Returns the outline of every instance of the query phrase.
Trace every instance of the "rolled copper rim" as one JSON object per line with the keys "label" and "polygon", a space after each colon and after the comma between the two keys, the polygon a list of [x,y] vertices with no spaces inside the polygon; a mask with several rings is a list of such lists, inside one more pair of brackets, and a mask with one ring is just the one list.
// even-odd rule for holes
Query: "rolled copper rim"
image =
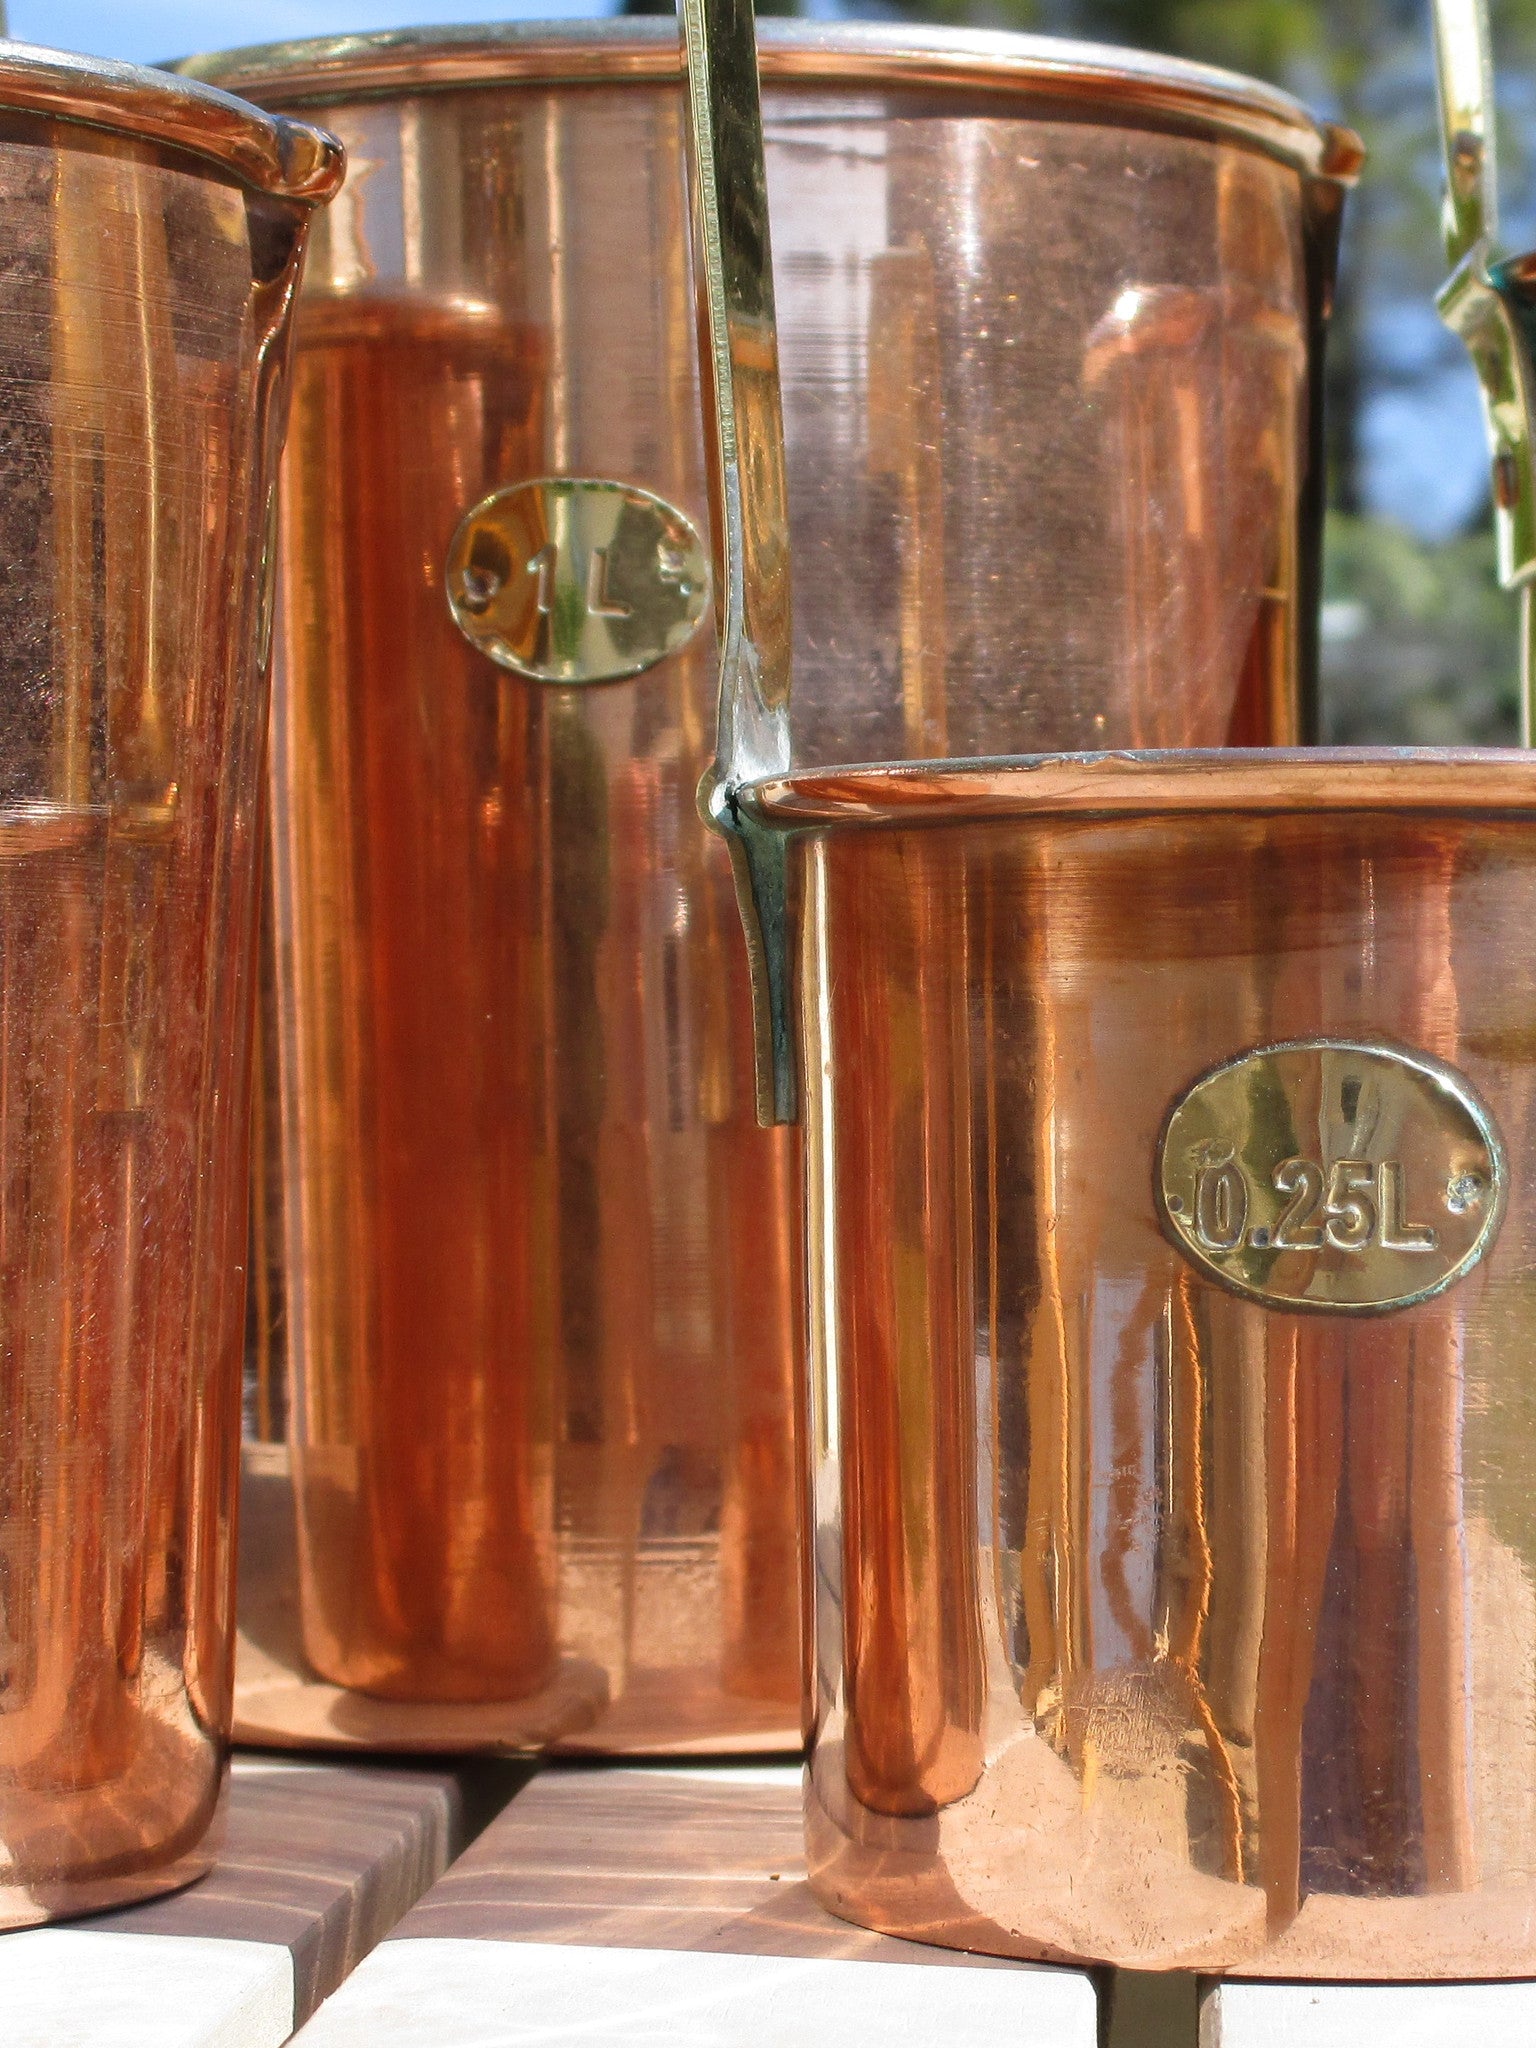
{"label": "rolled copper rim", "polygon": [[[766,20],[758,24],[761,75],[767,84],[859,85],[1006,95],[1063,115],[1127,121],[1253,145],[1309,174],[1349,180],[1358,172],[1364,149],[1352,131],[1317,122],[1289,95],[1234,73],[1180,60],[1059,39],[986,31]],[[288,108],[465,86],[648,83],[683,80],[681,42],[674,22],[643,18],[565,23],[514,24],[331,37],[245,48],[180,60],[176,71]]]}
{"label": "rolled copper rim", "polygon": [[306,203],[324,202],[339,188],[345,167],[342,146],[325,132],[242,103],[223,89],[151,69],[0,40],[0,107],[73,123],[186,151],[218,167],[259,192]]}
{"label": "rolled copper rim", "polygon": [[937,826],[1070,815],[1074,819],[1201,814],[1271,815],[1299,811],[1506,815],[1528,816],[1536,806],[1536,753],[1513,749],[1330,749],[1318,748],[1057,754],[959,763],[905,763],[837,769],[765,780],[741,792],[742,803],[761,822],[782,829]]}

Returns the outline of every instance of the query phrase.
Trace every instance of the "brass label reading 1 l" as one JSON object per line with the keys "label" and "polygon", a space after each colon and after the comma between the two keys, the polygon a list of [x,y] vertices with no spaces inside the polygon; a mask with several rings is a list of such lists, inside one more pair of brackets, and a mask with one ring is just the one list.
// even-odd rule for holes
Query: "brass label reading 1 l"
{"label": "brass label reading 1 l", "polygon": [[1430,1056],[1385,1045],[1319,1039],[1281,1043],[1249,1051],[1196,1079],[1175,1103],[1164,1125],[1157,1153],[1156,1196],[1165,1233],[1197,1267],[1236,1292],[1277,1308],[1368,1314],[1403,1308],[1445,1290],[1476,1264],[1494,1241],[1502,1215],[1506,1174],[1503,1149],[1491,1117],[1464,1076]]}
{"label": "brass label reading 1 l", "polygon": [[710,573],[700,536],[684,514],[651,492],[603,479],[556,477],[529,480],[493,493],[466,513],[450,544],[444,572],[449,610],[466,638],[498,665],[537,681],[573,686],[605,682],[637,675],[687,643],[709,607]]}

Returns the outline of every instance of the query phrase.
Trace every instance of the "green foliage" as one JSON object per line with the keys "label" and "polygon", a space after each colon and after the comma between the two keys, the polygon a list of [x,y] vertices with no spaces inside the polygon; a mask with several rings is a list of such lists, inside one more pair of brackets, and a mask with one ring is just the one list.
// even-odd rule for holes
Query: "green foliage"
{"label": "green foliage", "polygon": [[1171,48],[1275,81],[1292,77],[1303,60],[1315,60],[1324,44],[1317,7],[1306,0],[1190,0],[1188,4],[1169,9],[1177,18]]}
{"label": "green foliage", "polygon": [[1326,533],[1322,676],[1326,737],[1338,743],[1514,744],[1517,731],[1517,599],[1497,586],[1492,533],[1481,529],[1438,545],[1427,544],[1387,520],[1336,515],[1330,517]]}
{"label": "green foliage", "polygon": [[[1298,60],[1314,57],[1328,45],[1328,12],[1311,0],[1074,0],[1052,10],[1059,16],[1071,16],[1073,31],[1125,45],[1196,57],[1277,81],[1287,78]],[[1334,12],[1348,14],[1348,0]]]}

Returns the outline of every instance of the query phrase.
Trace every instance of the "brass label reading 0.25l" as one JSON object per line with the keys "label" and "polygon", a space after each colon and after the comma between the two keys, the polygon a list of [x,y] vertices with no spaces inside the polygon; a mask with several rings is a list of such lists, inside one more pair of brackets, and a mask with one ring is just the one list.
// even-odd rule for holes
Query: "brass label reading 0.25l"
{"label": "brass label reading 0.25l", "polygon": [[1310,1039],[1249,1050],[1196,1080],[1179,1098],[1164,1123],[1155,1170],[1158,1205],[1166,1234],[1196,1265],[1231,1289],[1277,1308],[1378,1314],[1423,1300],[1451,1285],[1483,1256],[1498,1231],[1506,1179],[1502,1148],[1490,1114],[1463,1075],[1429,1056],[1379,1044]]}

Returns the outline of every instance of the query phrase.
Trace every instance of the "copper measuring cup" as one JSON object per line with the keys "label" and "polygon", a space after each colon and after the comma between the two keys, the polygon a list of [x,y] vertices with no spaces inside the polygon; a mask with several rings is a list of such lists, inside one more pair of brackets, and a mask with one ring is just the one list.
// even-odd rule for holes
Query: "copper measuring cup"
{"label": "copper measuring cup", "polygon": [[0,594],[0,1680],[0,1926],[91,1910],[186,1882],[210,1862],[230,1729],[234,1510],[244,1298],[249,1048],[269,612],[266,561],[284,411],[289,321],[312,209],[340,183],[341,152],[329,137],[164,75],[0,44],[5,260],[0,272],[0,373],[6,390],[0,485],[6,571]]}
{"label": "copper measuring cup", "polygon": [[[698,822],[693,793],[708,759],[716,661],[708,598],[710,530],[685,190],[681,53],[671,24],[631,22],[342,38],[198,61],[206,76],[336,127],[357,169],[318,238],[304,288],[280,547],[283,598],[273,757],[274,894],[237,1695],[241,1735],[269,1743],[644,1749],[797,1747],[801,1690],[795,1428],[801,1293],[797,1133],[756,1128],[744,958],[722,846]],[[1032,38],[782,23],[764,33],[769,168],[782,270],[799,759],[823,763],[1058,745],[1294,740],[1308,732],[1316,545],[1316,361],[1352,144],[1263,87],[1196,67]]]}
{"label": "copper measuring cup", "polygon": [[1527,756],[1279,754],[1082,757],[765,786],[761,820],[795,832],[805,929],[798,969],[811,1211],[818,1706],[807,1800],[813,1884],[837,1911],[889,1930],[1019,1954],[1250,1974],[1389,1977],[1528,1974],[1534,1958],[1524,1827],[1536,1774],[1529,1715],[1536,1661],[1527,1289],[1535,1246],[1531,976],[1510,946],[1536,882],[1536,767]]}
{"label": "copper measuring cup", "polygon": [[724,501],[734,558],[711,813],[735,839],[775,1103],[803,1102],[807,1154],[815,1701],[806,1805],[812,1885],[834,1911],[885,1931],[1003,1953],[1134,1967],[1342,1977],[1525,1976],[1536,1962],[1528,1835],[1536,1776],[1536,1522],[1528,1296],[1536,1239],[1531,972],[1518,942],[1536,908],[1536,764],[1525,754],[1231,752],[1069,755],[815,771],[793,765],[771,578],[763,632],[752,536],[784,528],[773,457],[772,300],[756,193],[751,19],[744,8],[687,0]]}

